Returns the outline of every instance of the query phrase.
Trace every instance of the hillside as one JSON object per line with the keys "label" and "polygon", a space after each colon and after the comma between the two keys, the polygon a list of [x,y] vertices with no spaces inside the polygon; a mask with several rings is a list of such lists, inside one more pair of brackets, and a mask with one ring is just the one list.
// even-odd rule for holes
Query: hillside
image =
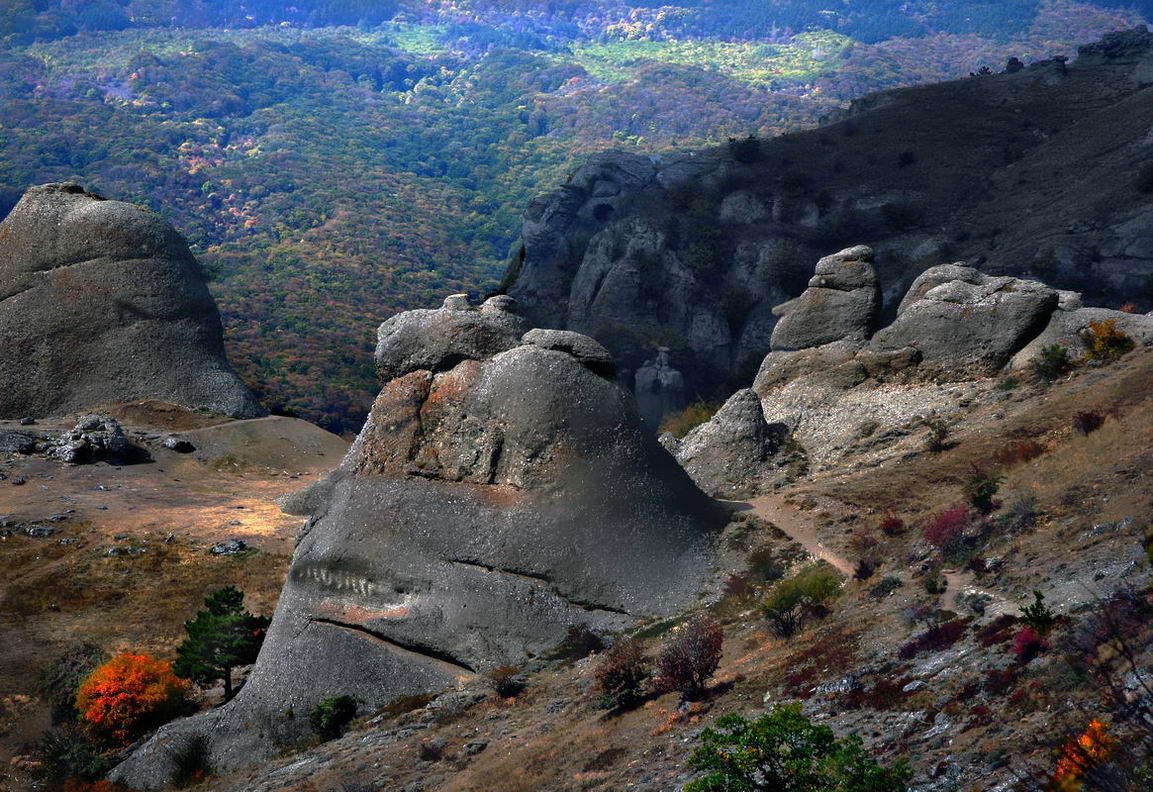
{"label": "hillside", "polygon": [[619,146],[643,154],[693,149],[752,133],[764,138],[808,126],[869,91],[963,76],[983,66],[1072,52],[1076,44],[1139,21],[1136,13],[1114,5],[1054,1],[987,4],[855,2],[831,17],[816,2],[776,3],[769,12],[751,3],[689,3],[671,10],[611,3],[296,3],[291,12],[270,4],[177,3],[134,0],[126,4],[89,4],[81,14],[70,4],[12,2],[0,17],[0,215],[29,184],[75,180],[103,194],[152,208],[174,222],[212,273],[232,358],[243,376],[273,408],[296,412],[341,433],[358,429],[371,399],[372,375],[363,362],[371,341],[361,328],[450,291],[489,291],[516,243],[520,215],[533,196],[556,187],[590,153]]}

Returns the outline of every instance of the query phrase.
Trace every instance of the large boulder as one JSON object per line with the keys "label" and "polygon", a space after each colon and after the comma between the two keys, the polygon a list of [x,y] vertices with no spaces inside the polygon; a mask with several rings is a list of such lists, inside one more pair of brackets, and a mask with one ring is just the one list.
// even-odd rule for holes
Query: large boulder
{"label": "large boulder", "polygon": [[1058,303],[1058,293],[1042,283],[1004,276],[990,276],[960,264],[930,268],[914,281],[894,323],[876,333],[868,345],[875,351],[888,352],[909,348],[916,349],[922,356],[921,368],[955,376],[991,374],[1002,368],[1014,354],[1023,348],[1044,329]]}
{"label": "large boulder", "polygon": [[756,481],[769,473],[772,459],[787,438],[787,429],[779,424],[771,426],[766,422],[760,399],[752,389],[744,389],[733,395],[710,420],[690,431],[675,447],[675,457],[699,486],[714,496],[729,497],[745,495],[755,488]]}
{"label": "large boulder", "polygon": [[181,236],[159,216],[130,204],[106,200],[67,182],[31,188],[0,226],[0,385],[0,418],[55,415],[139,399],[154,399],[236,417],[256,417],[264,412],[230,367],[225,357],[219,314],[198,265]]}
{"label": "large boulder", "polygon": [[881,292],[873,266],[873,250],[866,246],[856,246],[820,259],[807,289],[796,299],[776,307],[774,311],[780,318],[772,334],[771,345],[773,351],[788,351],[816,347],[841,340],[864,341],[873,330],[881,305]]}
{"label": "large boulder", "polygon": [[[497,299],[478,309],[453,299],[440,310],[404,315],[388,327],[412,326],[415,337],[382,332],[378,358],[390,372],[364,428],[337,471],[283,506],[308,517],[265,645],[245,688],[225,707],[165,727],[115,771],[117,782],[138,788],[155,788],[172,779],[179,747],[203,737],[213,767],[223,771],[254,762],[309,736],[306,712],[321,699],[352,694],[370,711],[401,695],[449,689],[494,666],[519,663],[558,644],[570,626],[584,622],[600,632],[622,630],[646,618],[675,614],[699,594],[713,562],[713,538],[727,518],[641,425],[628,392],[606,377],[598,347],[571,335],[528,334],[527,343],[502,333],[515,318],[510,301]],[[482,356],[473,354],[481,337],[506,339]],[[408,342],[427,331],[433,349],[426,355]]]}
{"label": "large boulder", "polygon": [[1096,307],[1084,307],[1080,293],[1061,291],[1058,309],[1053,312],[1048,323],[1040,334],[1013,356],[1010,365],[1014,368],[1026,367],[1039,358],[1044,348],[1056,344],[1064,346],[1073,358],[1083,354],[1086,348],[1084,342],[1091,329],[1091,323],[1112,321],[1116,329],[1130,337],[1137,344],[1153,343],[1153,315],[1132,313]]}

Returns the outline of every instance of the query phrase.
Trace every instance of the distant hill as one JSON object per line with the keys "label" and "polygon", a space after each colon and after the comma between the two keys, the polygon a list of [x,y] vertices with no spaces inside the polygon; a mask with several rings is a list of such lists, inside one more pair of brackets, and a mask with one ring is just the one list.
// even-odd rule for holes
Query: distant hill
{"label": "distant hill", "polygon": [[520,215],[533,197],[554,187],[589,153],[615,147],[646,154],[698,148],[752,133],[763,138],[806,127],[871,91],[964,76],[986,64],[998,70],[1010,56],[1030,60],[1073,51],[1076,44],[1141,20],[1134,10],[1069,2],[949,3],[845,2],[833,13],[814,2],[688,2],[675,7],[583,2],[299,2],[294,4],[201,2],[54,3],[2,0],[0,15],[0,216],[30,184],[67,180],[159,211],[184,233],[211,274],[233,361],[271,406],[294,411],[338,432],[357,429],[376,387],[366,360],[374,325],[399,310],[430,304],[448,291],[486,291],[495,285],[518,235]]}

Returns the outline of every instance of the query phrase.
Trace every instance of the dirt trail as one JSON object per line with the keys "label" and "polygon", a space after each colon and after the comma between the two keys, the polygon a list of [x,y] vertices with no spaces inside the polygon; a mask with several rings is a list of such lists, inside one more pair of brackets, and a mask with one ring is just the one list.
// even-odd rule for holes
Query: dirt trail
{"label": "dirt trail", "polygon": [[742,502],[751,507],[752,514],[771,523],[796,542],[812,555],[826,561],[847,576],[853,576],[856,567],[855,563],[829,549],[818,539],[815,525],[811,519],[791,506],[780,495],[765,495]]}

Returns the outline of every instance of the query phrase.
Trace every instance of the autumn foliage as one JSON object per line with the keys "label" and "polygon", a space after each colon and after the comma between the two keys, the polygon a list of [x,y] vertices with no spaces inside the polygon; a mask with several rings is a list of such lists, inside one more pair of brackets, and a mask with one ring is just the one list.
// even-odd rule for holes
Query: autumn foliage
{"label": "autumn foliage", "polygon": [[1084,732],[1076,741],[1070,740],[1062,749],[1057,766],[1048,786],[1049,792],[1077,792],[1083,788],[1083,781],[1087,774],[1108,760],[1112,753],[1116,741],[1109,735],[1107,725],[1094,718]]}
{"label": "autumn foliage", "polygon": [[77,695],[77,708],[83,719],[95,730],[122,744],[127,744],[147,730],[157,726],[176,716],[184,704],[188,683],[173,674],[171,663],[155,659],[147,655],[124,653],[117,656],[95,670],[82,683]]}

